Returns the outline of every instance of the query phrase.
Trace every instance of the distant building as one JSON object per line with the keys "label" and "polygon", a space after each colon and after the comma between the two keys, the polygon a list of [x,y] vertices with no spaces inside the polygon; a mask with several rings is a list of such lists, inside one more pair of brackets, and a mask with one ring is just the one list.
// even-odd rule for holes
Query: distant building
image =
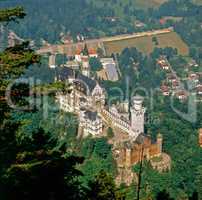
{"label": "distant building", "polygon": [[22,43],[23,41],[24,43],[24,39],[23,39],[18,36],[17,35],[17,34],[12,31],[9,31],[8,38],[8,47],[14,47],[14,46]]}
{"label": "distant building", "polygon": [[73,43],[73,38],[69,35],[65,35],[67,36],[62,36],[61,41],[65,44],[69,44]]}
{"label": "distant building", "polygon": [[170,74],[167,75],[167,81],[170,83],[176,82],[177,80],[177,79],[176,75],[170,73]]}
{"label": "distant building", "polygon": [[176,98],[177,98],[181,101],[183,101],[187,99],[188,97],[188,93],[184,90],[179,90],[181,91],[177,91],[175,94]]}
{"label": "distant building", "polygon": [[57,55],[53,54],[49,56],[49,67],[52,68],[56,68],[56,56]]}
{"label": "distant building", "polygon": [[140,134],[135,141],[127,141],[120,146],[119,146],[113,151],[114,157],[116,161],[118,169],[118,174],[116,178],[116,182],[119,186],[122,182],[129,186],[133,182],[135,178],[138,179],[137,174],[134,173],[132,169],[133,166],[145,160],[149,161],[153,169],[154,169],[162,173],[171,170],[171,159],[169,155],[163,152],[163,138],[161,134],[159,134],[158,133],[156,142],[152,142],[151,137],[144,134]]}
{"label": "distant building", "polygon": [[142,22],[138,20],[136,20],[135,23],[135,27],[138,28],[142,28],[146,26],[147,25]]}
{"label": "distant building", "polygon": [[167,71],[170,69],[170,64],[167,59],[166,57],[162,56],[157,60],[157,64],[161,67],[160,68]]}
{"label": "distant building", "polygon": [[84,76],[90,77],[90,67],[89,60],[88,56],[81,56],[81,71]]}
{"label": "distant building", "polygon": [[75,60],[79,62],[83,61],[81,59],[82,54],[81,56],[82,49],[81,51],[81,49],[77,49],[75,55]]}
{"label": "distant building", "polygon": [[196,90],[198,95],[202,95],[202,85],[200,84],[196,86]]}
{"label": "distant building", "polygon": [[176,79],[177,80],[173,80],[171,84],[173,90],[174,89],[175,90],[179,88],[180,86],[180,84],[178,80]]}
{"label": "distant building", "polygon": [[164,96],[169,96],[170,95],[170,91],[168,86],[166,85],[162,85],[161,87],[161,91]]}
{"label": "distant building", "polygon": [[188,79],[196,84],[199,82],[199,75],[195,73],[190,73]]}
{"label": "distant building", "polygon": [[65,67],[66,67],[70,68],[74,70],[78,70],[80,67],[80,66],[79,62],[78,62],[74,60],[75,61],[69,60],[71,61],[67,61],[65,65]]}
{"label": "distant building", "polygon": [[195,60],[193,59],[191,60],[190,61],[188,64],[189,67],[199,67],[199,66]]}
{"label": "distant building", "polygon": [[[133,142],[126,142],[123,147],[120,148],[122,149],[119,149],[117,157],[118,167],[125,167],[129,168],[136,164],[137,164],[142,160],[146,160],[150,161],[154,158],[158,158],[161,159],[161,164],[159,163],[157,164],[153,159],[153,166],[155,166],[157,170],[162,171],[170,170],[171,166],[171,161],[169,157],[168,162],[164,161],[162,156],[163,150],[162,151],[163,138],[161,134],[158,134],[157,139],[158,140],[154,143],[153,144],[150,137],[143,134],[142,134],[138,136],[138,138]],[[163,161],[164,163],[163,165],[162,163]],[[161,166],[162,168],[159,167]]]}
{"label": "distant building", "polygon": [[74,80],[75,76],[75,71],[73,69],[66,67],[58,67],[56,68],[55,69],[55,80],[58,81],[67,81],[68,79],[68,82],[72,82]]}
{"label": "distant building", "polygon": [[97,51],[95,49],[91,48],[88,50],[89,56],[90,57],[92,58],[93,57],[97,58],[98,56]]}
{"label": "distant building", "polygon": [[113,81],[118,81],[119,79],[118,73],[116,68],[116,64],[113,58],[101,58],[101,60],[100,60],[102,64],[103,68],[104,68],[107,75],[108,80]]}

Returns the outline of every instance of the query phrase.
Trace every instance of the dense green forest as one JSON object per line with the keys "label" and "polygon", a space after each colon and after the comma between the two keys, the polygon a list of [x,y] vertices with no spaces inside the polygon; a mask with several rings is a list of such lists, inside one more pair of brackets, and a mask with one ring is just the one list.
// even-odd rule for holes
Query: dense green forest
{"label": "dense green forest", "polygon": [[[101,3],[97,0],[92,2],[85,0],[61,0],[57,1],[51,0],[43,0],[42,2],[38,0],[32,1],[34,0],[25,1],[27,0],[15,0],[11,1],[0,1],[0,7],[7,7],[21,5],[24,7],[27,13],[27,17],[21,21],[21,23],[17,25],[11,23],[11,27],[22,37],[28,39],[34,39],[37,44],[41,44],[40,42],[42,38],[50,42],[55,43],[59,40],[61,32],[65,34],[70,33],[75,38],[79,34],[92,38],[93,37],[98,37],[106,35],[112,35],[124,33],[129,33],[138,31],[149,30],[157,28],[168,27],[172,25],[177,26],[175,27],[184,37],[182,38],[192,41],[192,37],[186,38],[186,31],[182,30],[189,30],[189,26],[196,27],[200,21],[201,17],[201,7],[194,4],[189,0],[171,0],[163,4],[157,9],[140,10],[132,0],[122,2],[114,0],[112,0]],[[179,25],[175,20],[170,19],[163,25],[159,23],[159,19],[164,16],[171,16],[184,17],[183,22],[179,21]],[[146,26],[139,28],[135,27],[134,24],[136,20],[142,21]],[[188,25],[187,27],[188,19],[190,20],[194,19],[195,22]],[[198,38],[198,43],[202,39]],[[197,31],[198,36],[201,34]],[[195,32],[192,33],[196,36]],[[114,18],[116,20],[110,20]]]}

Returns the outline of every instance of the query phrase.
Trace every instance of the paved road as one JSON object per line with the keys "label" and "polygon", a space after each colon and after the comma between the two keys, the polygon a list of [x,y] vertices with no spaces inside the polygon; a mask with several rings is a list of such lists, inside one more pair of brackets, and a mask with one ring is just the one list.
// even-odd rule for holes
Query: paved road
{"label": "paved road", "polygon": [[104,42],[110,42],[120,40],[135,38],[140,37],[149,36],[153,36],[155,35],[168,33],[173,31],[174,30],[172,28],[164,29],[151,31],[138,33],[121,35],[116,36],[108,37],[97,39],[86,40],[82,42],[66,44],[57,45],[53,45],[45,46],[38,50],[37,53],[40,54],[45,54],[49,53],[54,54],[66,54],[70,56],[73,56],[78,48],[82,48],[86,44],[91,47],[93,48],[97,48],[99,47],[103,49],[105,53]]}

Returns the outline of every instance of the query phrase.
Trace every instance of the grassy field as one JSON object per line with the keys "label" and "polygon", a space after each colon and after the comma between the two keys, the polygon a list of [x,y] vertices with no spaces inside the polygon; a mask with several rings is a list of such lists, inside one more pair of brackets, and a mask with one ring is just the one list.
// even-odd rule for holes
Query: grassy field
{"label": "grassy field", "polygon": [[150,54],[153,50],[156,47],[161,48],[170,47],[177,48],[180,55],[187,55],[189,51],[188,48],[188,47],[182,40],[178,34],[174,32],[169,32],[171,33],[167,33],[156,35],[155,37],[157,38],[159,44],[157,46],[153,41],[152,43],[152,39],[154,36],[145,36],[136,38],[120,40],[116,41],[104,42],[104,44],[107,54],[110,55],[113,53],[119,53],[124,49],[128,47],[136,47],[137,49],[145,54]]}
{"label": "grassy field", "polygon": [[194,3],[198,5],[202,5],[202,0],[193,0]]}
{"label": "grassy field", "polygon": [[139,8],[143,9],[154,8],[158,8],[159,6],[169,0],[134,0],[134,5],[135,5]]}

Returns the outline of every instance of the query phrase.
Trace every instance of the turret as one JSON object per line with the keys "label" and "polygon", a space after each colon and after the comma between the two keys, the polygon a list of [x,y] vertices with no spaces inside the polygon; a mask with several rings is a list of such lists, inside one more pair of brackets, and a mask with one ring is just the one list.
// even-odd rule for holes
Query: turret
{"label": "turret", "polygon": [[143,97],[138,96],[134,96],[136,97],[133,97],[132,101],[131,114],[131,125],[132,131],[131,133],[137,136],[138,135],[142,133],[144,133],[144,120],[145,108],[142,106],[143,102]]}
{"label": "turret", "polygon": [[143,101],[143,97],[139,96],[135,96],[134,98],[133,96],[133,109],[137,110],[135,111],[140,111],[142,108]]}
{"label": "turret", "polygon": [[129,111],[129,104],[128,100],[126,100],[122,103],[124,111],[128,113]]}

